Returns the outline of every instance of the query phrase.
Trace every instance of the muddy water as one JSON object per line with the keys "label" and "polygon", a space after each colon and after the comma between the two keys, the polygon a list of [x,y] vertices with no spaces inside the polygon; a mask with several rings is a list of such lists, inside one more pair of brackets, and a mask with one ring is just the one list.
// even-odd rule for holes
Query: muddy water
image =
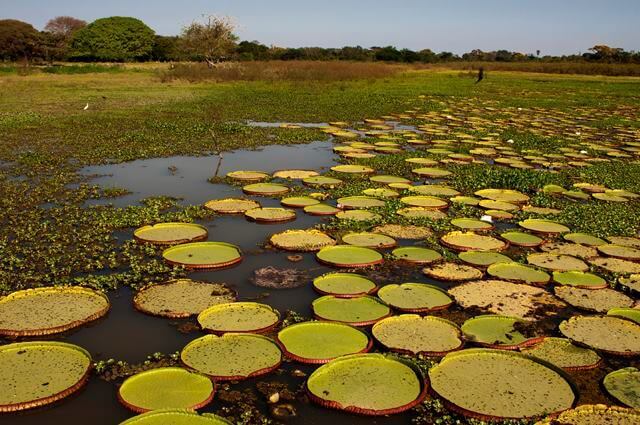
{"label": "muddy water", "polygon": [[[235,267],[223,270],[193,272],[189,277],[200,280],[225,283],[237,291],[241,300],[256,300],[267,303],[283,312],[290,309],[308,317],[311,313],[310,304],[318,296],[309,285],[294,289],[272,290],[257,287],[250,282],[254,270],[265,266],[288,267],[306,270],[311,278],[333,270],[319,264],[312,253],[302,255],[302,261],[293,263],[286,259],[287,253],[265,249],[261,246],[271,234],[290,228],[307,228],[324,220],[299,211],[296,221],[280,224],[259,224],[246,221],[242,216],[220,217],[200,223],[209,228],[209,240],[230,242],[239,245],[245,254],[242,263]],[[117,359],[134,363],[143,361],[154,352],[171,353],[181,350],[188,342],[204,334],[200,331],[181,333],[177,327],[188,320],[171,320],[149,316],[136,311],[132,304],[133,292],[126,287],[109,294],[112,305],[110,313],[100,321],[53,339],[77,344],[89,350],[95,360]],[[108,187],[121,187],[132,191],[130,195],[107,201],[119,207],[137,204],[141,199],[151,196],[167,195],[182,198],[182,204],[200,204],[210,199],[242,195],[240,188],[221,184],[208,184],[207,179],[213,175],[219,160],[217,156],[203,157],[178,157],[135,161],[118,165],[88,167],[81,171],[87,175],[101,175],[90,179],[92,183]],[[55,405],[17,414],[0,416],[0,424],[32,425],[51,424],[113,425],[135,415],[121,406],[116,397],[118,383],[106,382],[93,376],[86,387],[77,394]],[[312,169],[322,171],[336,163],[329,141],[320,141],[304,145],[271,146],[255,151],[239,151],[224,153],[219,175],[238,169],[254,169],[269,172],[290,168]],[[294,402],[298,415],[285,422],[293,424],[401,424],[410,422],[410,414],[398,415],[391,418],[364,418],[325,409],[303,402]],[[294,391],[304,384],[305,377],[292,377],[291,371],[298,369],[310,374],[315,367],[286,362],[280,372],[234,384],[231,389],[253,388],[259,380],[285,382]],[[201,411],[214,412],[225,404],[215,399],[213,403]],[[256,198],[265,206],[277,206],[279,201],[265,198]],[[117,233],[120,238],[131,238],[133,229]],[[265,414],[268,410],[266,404],[261,401]]]}

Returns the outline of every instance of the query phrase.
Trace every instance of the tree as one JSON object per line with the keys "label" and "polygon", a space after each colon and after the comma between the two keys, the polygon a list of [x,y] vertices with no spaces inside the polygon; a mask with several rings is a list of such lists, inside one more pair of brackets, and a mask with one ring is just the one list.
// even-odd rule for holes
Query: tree
{"label": "tree", "polygon": [[71,44],[70,60],[104,61],[119,62],[144,60],[150,58],[153,49],[155,38],[155,32],[138,19],[127,17],[110,17],[96,20],[87,26],[79,30],[74,34]]}
{"label": "tree", "polygon": [[178,45],[180,39],[176,36],[168,36],[156,35],[151,55],[152,60],[164,62],[165,61],[178,61],[183,58]]}
{"label": "tree", "polygon": [[22,59],[29,60],[41,53],[40,44],[40,37],[38,31],[30,24],[21,21],[8,19],[9,20],[0,20],[0,60],[11,60],[13,61]]}
{"label": "tree", "polygon": [[260,43],[254,40],[255,41],[243,41],[238,44],[236,52],[239,56],[240,60],[264,60],[269,59],[269,49],[267,46]]}
{"label": "tree", "polygon": [[235,25],[230,18],[210,15],[204,23],[194,22],[183,29],[181,37],[182,45],[184,49],[193,59],[206,61],[209,67],[213,67],[216,63],[229,59],[236,47],[236,42],[238,38],[234,33]]}
{"label": "tree", "polygon": [[47,32],[58,35],[68,38],[76,31],[87,26],[87,22],[73,17],[67,16],[58,16],[48,21],[44,29],[45,32]]}

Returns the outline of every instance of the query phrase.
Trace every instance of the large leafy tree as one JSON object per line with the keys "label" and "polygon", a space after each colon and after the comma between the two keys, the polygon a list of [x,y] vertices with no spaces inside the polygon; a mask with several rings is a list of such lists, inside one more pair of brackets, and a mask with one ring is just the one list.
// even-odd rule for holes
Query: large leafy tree
{"label": "large leafy tree", "polygon": [[53,60],[59,60],[65,58],[68,52],[69,46],[75,32],[85,27],[88,24],[82,20],[68,16],[59,16],[49,20],[44,29],[43,33],[41,34],[44,53],[45,58]]}
{"label": "large leafy tree", "polygon": [[0,20],[0,60],[29,60],[40,54],[40,37],[38,31],[30,24],[21,21],[8,19],[9,20]]}
{"label": "large leafy tree", "polygon": [[236,47],[237,36],[234,33],[235,25],[230,18],[214,16],[212,15],[207,17],[205,23],[195,22],[183,29],[181,37],[181,43],[186,53],[196,60],[206,61],[211,68],[217,63],[230,58]]}
{"label": "large leafy tree", "polygon": [[151,56],[155,39],[154,31],[138,19],[127,17],[110,17],[97,20],[76,32],[71,43],[70,59],[75,60],[98,61],[108,61],[119,62],[145,60]]}

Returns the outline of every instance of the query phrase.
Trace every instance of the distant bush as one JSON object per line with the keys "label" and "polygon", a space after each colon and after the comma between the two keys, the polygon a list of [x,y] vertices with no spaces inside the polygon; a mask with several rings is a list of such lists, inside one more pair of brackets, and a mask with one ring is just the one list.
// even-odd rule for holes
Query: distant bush
{"label": "distant bush", "polygon": [[147,60],[151,57],[155,39],[155,32],[138,19],[127,17],[111,17],[96,20],[87,26],[77,31],[74,35],[71,43],[70,60],[81,61],[93,61],[118,62]]}

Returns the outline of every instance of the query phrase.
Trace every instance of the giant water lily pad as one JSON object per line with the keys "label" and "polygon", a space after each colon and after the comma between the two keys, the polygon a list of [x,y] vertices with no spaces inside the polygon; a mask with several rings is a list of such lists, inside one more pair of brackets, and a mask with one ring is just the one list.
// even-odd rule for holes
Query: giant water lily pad
{"label": "giant water lily pad", "polygon": [[281,208],[264,208],[258,208],[246,211],[245,216],[249,219],[258,222],[270,223],[273,222],[281,222],[295,220],[296,216],[295,211],[289,209]]}
{"label": "giant water lily pad", "polygon": [[451,305],[453,302],[446,292],[436,286],[419,283],[404,283],[402,284],[392,284],[382,287],[378,292],[378,297],[386,303],[396,309],[401,311],[420,313],[444,309]]}
{"label": "giant water lily pad", "polygon": [[381,254],[373,249],[362,247],[347,245],[339,245],[322,248],[317,254],[317,258],[320,262],[337,267],[355,268],[372,266],[383,262],[383,258]]}
{"label": "giant water lily pad", "polygon": [[385,225],[378,226],[373,229],[373,233],[380,233],[398,239],[425,239],[433,235],[433,233],[431,229],[427,227],[410,225],[388,224],[383,224]]}
{"label": "giant water lily pad", "polygon": [[408,219],[420,219],[424,218],[432,220],[440,220],[445,218],[448,216],[443,212],[441,211],[423,207],[409,207],[407,208],[401,208],[396,211],[397,214],[404,217]]}
{"label": "giant water lily pad", "polygon": [[159,409],[153,411],[147,412],[124,421],[119,425],[165,425],[169,424],[182,425],[232,425],[232,423],[223,418],[213,414],[208,413],[204,417],[191,410],[179,409]]}
{"label": "giant water lily pad", "polygon": [[528,219],[517,223],[523,228],[532,231],[540,233],[555,234],[570,232],[569,228],[559,223],[550,220],[538,219]]}
{"label": "giant water lily pad", "polygon": [[214,398],[214,384],[207,376],[176,367],[166,367],[148,370],[134,375],[126,379],[118,390],[118,400],[128,408],[136,412],[141,413],[153,410],[173,408],[198,409],[205,406]]}
{"label": "giant water lily pad", "polygon": [[261,335],[229,333],[222,336],[207,335],[191,342],[184,347],[180,356],[183,363],[190,368],[211,377],[216,380],[237,380],[264,374],[276,369],[281,364],[282,354],[277,344],[272,340]]}
{"label": "giant water lily pad", "polygon": [[607,311],[607,315],[624,318],[628,319],[636,323],[640,324],[640,308],[621,307],[617,307],[611,309]]}
{"label": "giant water lily pad", "polygon": [[634,248],[639,248],[640,250],[640,238],[633,237],[613,236],[606,237],[612,244],[626,246]]}
{"label": "giant water lily pad", "polygon": [[405,314],[398,316],[394,316],[381,320],[373,326],[372,333],[375,339],[390,350],[414,355],[419,354],[434,356],[441,356],[451,351],[459,349],[463,344],[460,329],[454,323],[442,318],[431,316],[422,317],[414,314]]}
{"label": "giant water lily pad", "polygon": [[325,176],[315,176],[311,177],[303,178],[303,183],[310,186],[321,187],[332,187],[337,186],[343,183],[343,181],[339,179]]}
{"label": "giant water lily pad", "polygon": [[552,315],[556,311],[566,305],[543,289],[527,285],[498,280],[485,280],[465,283],[448,290],[449,294],[454,298],[459,305],[465,308],[479,308],[491,313],[521,318],[527,320],[535,320],[540,316]]}
{"label": "giant water lily pad", "polygon": [[236,301],[236,293],[223,284],[197,281],[189,279],[175,279],[163,283],[148,285],[137,292],[133,301],[136,308],[143,312],[154,315],[173,318],[187,317],[198,314],[210,306]]}
{"label": "giant water lily pad", "polygon": [[636,425],[640,420],[640,412],[634,409],[618,407],[619,406],[608,406],[601,404],[596,405],[580,405],[574,409],[568,410],[556,416],[555,415],[542,421],[537,422],[535,425],[551,425],[555,424],[570,425],[598,425],[602,424],[615,425]]}
{"label": "giant water lily pad", "polygon": [[515,262],[511,262],[509,263],[497,263],[490,266],[487,269],[488,274],[497,278],[510,281],[521,282],[529,284],[543,285],[549,282],[550,276],[546,273],[540,270]]}
{"label": "giant water lily pad", "polygon": [[602,361],[601,357],[593,350],[575,345],[570,340],[563,338],[551,337],[547,337],[538,344],[532,347],[528,347],[521,350],[522,353],[541,359],[563,369],[572,371],[579,370],[592,369],[598,367]]}
{"label": "giant water lily pad", "polygon": [[296,196],[294,197],[289,197],[281,199],[281,204],[287,207],[296,208],[303,208],[309,206],[315,205],[320,203],[320,201],[314,198],[305,196]]}
{"label": "giant water lily pad", "polygon": [[58,342],[21,342],[0,346],[0,412],[11,412],[34,408],[56,402],[69,396],[80,389],[87,381],[91,367],[91,355],[79,346]]}
{"label": "giant water lily pad", "polygon": [[500,234],[502,238],[510,242],[513,246],[532,247],[536,247],[542,244],[544,241],[543,239],[537,236],[522,232],[514,231],[511,231]]}
{"label": "giant water lily pad", "polygon": [[603,382],[603,386],[610,395],[624,405],[636,409],[640,409],[640,371],[633,367],[629,367],[614,371],[605,376]]}
{"label": "giant water lily pad", "polygon": [[273,328],[279,323],[280,315],[278,311],[267,305],[253,302],[235,302],[233,303],[219,304],[210,307],[199,314],[197,319],[202,328],[215,333],[238,332],[265,332]]}
{"label": "giant water lily pad", "polygon": [[459,195],[461,193],[451,187],[443,185],[424,184],[424,185],[413,186],[409,188],[410,191],[417,194],[430,196],[437,197],[450,197]]}
{"label": "giant water lily pad", "polygon": [[640,260],[640,249],[632,247],[622,245],[608,244],[597,246],[598,251],[608,256],[628,260],[636,261]]}
{"label": "giant water lily pad", "polygon": [[370,294],[376,291],[377,287],[375,283],[363,276],[352,273],[329,273],[318,277],[313,280],[313,286],[319,293],[327,295],[333,295],[346,298]]}
{"label": "giant water lily pad", "polygon": [[365,232],[354,232],[342,236],[342,241],[347,244],[359,247],[380,248],[389,248],[394,246],[398,243],[392,238],[384,234]]}
{"label": "giant water lily pad", "polygon": [[483,189],[475,192],[474,194],[480,197],[492,200],[513,203],[524,203],[528,201],[529,197],[522,193],[515,190],[505,189]]}
{"label": "giant water lily pad", "polygon": [[630,261],[616,258],[608,257],[598,257],[589,260],[590,263],[594,265],[610,272],[615,273],[626,275],[633,274],[640,274],[640,263]]}
{"label": "giant water lily pad", "polygon": [[204,205],[204,207],[219,214],[241,214],[248,210],[261,207],[259,203],[252,200],[240,198],[226,198],[224,199],[219,199],[207,201]]}
{"label": "giant water lily pad", "polygon": [[547,253],[535,253],[527,256],[528,263],[535,266],[555,271],[587,271],[590,267],[580,259],[567,255],[562,255]]}
{"label": "giant water lily pad", "polygon": [[382,217],[378,214],[365,210],[347,210],[336,213],[335,217],[341,220],[368,221],[380,219],[378,218]]}
{"label": "giant water lily pad", "polygon": [[251,195],[264,196],[272,196],[281,195],[288,192],[289,188],[283,185],[272,183],[256,183],[254,184],[246,185],[242,187],[242,191],[247,194]]}
{"label": "giant water lily pad", "polygon": [[366,352],[371,348],[371,342],[368,336],[362,331],[346,324],[334,322],[313,321],[295,324],[287,327],[278,333],[277,338],[286,356],[304,363],[323,364],[341,356]]}
{"label": "giant water lily pad", "polygon": [[300,180],[311,177],[318,176],[319,174],[318,172],[311,170],[303,170],[292,169],[288,170],[282,170],[274,172],[273,175],[274,178],[278,178],[296,180]]}
{"label": "giant water lily pad", "polygon": [[493,264],[499,263],[510,262],[512,261],[511,258],[503,254],[497,252],[483,251],[465,251],[458,254],[459,259],[466,263],[477,266],[483,267],[487,267]]}
{"label": "giant water lily pad", "polygon": [[596,257],[598,256],[598,251],[593,247],[574,243],[562,242],[546,242],[541,246],[541,250],[550,254],[565,255],[586,259]]}
{"label": "giant water lily pad", "polygon": [[269,242],[274,246],[281,249],[292,251],[298,251],[302,252],[317,251],[325,247],[335,245],[336,241],[325,233],[314,229],[309,229],[305,230],[289,230],[272,235]]}
{"label": "giant water lily pad", "polygon": [[573,286],[578,288],[591,289],[603,289],[608,287],[607,281],[600,276],[590,273],[578,271],[571,271],[557,272],[553,272],[553,281],[561,285]]}
{"label": "giant water lily pad", "polygon": [[469,349],[448,354],[439,364],[429,370],[429,377],[432,389],[438,395],[446,400],[448,406],[466,415],[485,420],[513,418],[528,418],[550,413],[557,413],[572,407],[577,398],[572,384],[561,370],[543,361],[518,353],[484,349]]}
{"label": "giant water lily pad", "polygon": [[523,323],[522,319],[514,317],[498,315],[480,315],[467,320],[463,324],[461,329],[466,339],[482,346],[487,347],[514,350],[527,345],[537,342],[540,338],[528,338],[516,329],[518,323]]}
{"label": "giant water lily pad", "polygon": [[507,243],[491,236],[481,235],[471,232],[453,231],[442,236],[440,240],[447,247],[460,251],[502,251],[508,247]]}
{"label": "giant water lily pad", "polygon": [[587,289],[576,287],[563,286],[554,288],[556,296],[562,299],[569,304],[577,308],[585,310],[605,313],[612,308],[621,307],[629,307],[633,305],[635,301],[622,293],[609,288],[601,289]]}
{"label": "giant water lily pad", "polygon": [[226,267],[236,264],[242,260],[242,255],[240,249],[234,245],[222,242],[196,242],[175,246],[164,250],[162,254],[165,260],[170,264],[184,267],[188,269],[210,269]]}
{"label": "giant water lily pad", "polygon": [[374,197],[366,196],[352,196],[340,198],[336,201],[339,207],[347,209],[357,209],[366,208],[383,207],[385,204],[385,202],[381,200]]}
{"label": "giant water lily pad", "polygon": [[442,255],[434,250],[426,248],[408,246],[410,247],[402,247],[394,249],[391,254],[396,260],[403,261],[414,264],[428,264],[442,259]]}
{"label": "giant water lily pad", "polygon": [[612,316],[573,316],[568,320],[563,322],[559,325],[559,329],[562,334],[573,341],[610,354],[628,356],[640,355],[640,325],[628,320]]}
{"label": "giant water lily pad", "polygon": [[620,285],[628,290],[630,290],[633,292],[640,292],[640,274],[634,274],[627,277],[621,277],[619,280]]}
{"label": "giant water lily pad", "polygon": [[236,170],[238,171],[233,171],[226,174],[226,177],[230,179],[245,182],[257,182],[265,180],[269,178],[269,174],[260,171],[244,170]]}
{"label": "giant water lily pad", "polygon": [[450,262],[445,262],[428,266],[422,270],[424,274],[434,279],[444,281],[459,281],[480,279],[484,274],[482,271],[472,266]]}
{"label": "giant water lily pad", "polygon": [[108,312],[110,305],[108,298],[101,293],[87,288],[77,287],[50,287],[48,288],[38,288],[16,291],[0,299],[0,335],[13,336],[37,336],[55,334],[69,330],[95,320],[103,316]]}
{"label": "giant water lily pad", "polygon": [[328,204],[322,203],[317,204],[304,207],[304,212],[310,215],[319,216],[328,216],[335,215],[341,211],[340,209]]}
{"label": "giant water lily pad", "polygon": [[584,233],[570,233],[568,234],[564,234],[563,238],[568,241],[588,246],[597,246],[601,245],[606,244],[606,241],[597,237]]}
{"label": "giant water lily pad", "polygon": [[411,207],[416,207],[434,209],[444,209],[448,207],[448,202],[438,197],[417,195],[418,196],[407,196],[400,198],[401,202]]}
{"label": "giant water lily pad", "polygon": [[328,295],[314,300],[312,304],[312,308],[315,317],[319,319],[346,323],[356,326],[367,326],[373,324],[381,319],[391,315],[391,309],[377,298],[369,296],[364,296],[349,298],[344,298]]}
{"label": "giant water lily pad", "polygon": [[366,166],[351,164],[347,164],[345,165],[338,165],[330,168],[332,171],[344,173],[349,174],[370,174],[375,171],[371,168]]}
{"label": "giant water lily pad", "polygon": [[491,230],[494,226],[490,223],[482,220],[471,218],[458,218],[451,220],[451,224],[456,227],[466,230],[473,230],[478,231]]}
{"label": "giant water lily pad", "polygon": [[387,185],[396,183],[401,183],[410,184],[411,180],[402,177],[390,175],[379,175],[375,176],[371,176],[369,180],[376,183],[387,184]]}
{"label": "giant water lily pad", "polygon": [[306,386],[311,400],[325,407],[338,409],[365,415],[385,415],[397,413],[410,409],[421,402],[426,395],[426,388],[418,372],[408,365],[402,362],[380,354],[357,354],[338,358],[320,367],[309,376]]}
{"label": "giant water lily pad", "polygon": [[159,224],[144,226],[139,228],[134,231],[134,236],[136,240],[143,242],[159,245],[167,245],[176,244],[206,240],[208,235],[207,229],[203,226],[191,223],[159,223]]}

